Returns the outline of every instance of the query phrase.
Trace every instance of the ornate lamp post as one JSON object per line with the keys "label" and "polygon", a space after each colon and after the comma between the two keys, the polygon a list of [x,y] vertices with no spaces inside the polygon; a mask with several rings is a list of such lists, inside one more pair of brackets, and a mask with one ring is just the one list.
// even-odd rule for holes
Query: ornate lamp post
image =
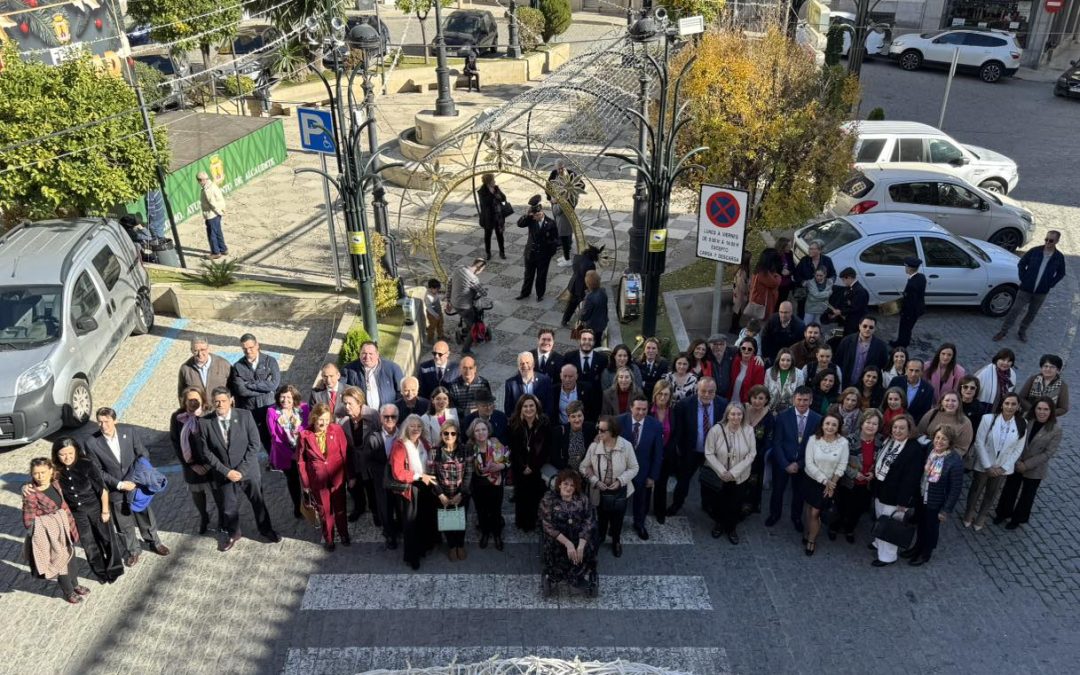
{"label": "ornate lamp post", "polygon": [[654,72],[659,84],[659,104],[655,125],[641,112],[626,108],[627,113],[638,118],[649,144],[645,151],[633,146],[628,147],[634,154],[604,153],[608,156],[622,159],[638,171],[639,181],[646,193],[645,235],[638,243],[631,238],[631,247],[639,247],[645,292],[642,313],[642,336],[655,336],[660,280],[666,265],[666,232],[669,215],[671,192],[677,179],[686,172],[694,169],[703,170],[702,166],[689,163],[690,158],[709,149],[700,146],[677,158],[675,144],[677,135],[690,118],[685,113],[686,104],[680,104],[680,91],[683,78],[696,59],[689,59],[675,79],[673,90],[669,85],[668,57],[670,45],[678,36],[678,30],[666,21],[666,14],[658,16],[652,11],[637,20],[628,30],[631,41],[644,45],[662,40],[664,47],[662,61],[658,61],[643,48],[643,59]]}
{"label": "ornate lamp post", "polygon": [[[348,55],[344,22],[335,16],[326,32],[317,19],[308,19],[308,42],[314,46],[323,45],[328,51],[323,64],[335,73],[333,85],[320,70],[316,71],[327,90],[333,121],[332,135],[339,174],[335,177],[319,169],[308,168],[298,169],[293,173],[317,173],[335,187],[342,201],[349,241],[350,260],[354,277],[357,281],[364,326],[369,335],[378,336],[374,286],[375,272],[366,213],[365,190],[378,180],[377,172],[401,163],[376,166],[378,154],[373,151],[365,162],[359,149],[359,142],[367,130],[374,127],[374,119],[371,115],[372,108],[368,108],[368,118],[358,124],[353,115],[353,83],[357,74],[363,73],[367,105],[374,106],[368,65],[375,57],[381,44],[371,40],[364,29],[374,32],[369,26],[358,26],[351,31],[349,39],[365,50],[365,59],[346,74],[344,60]],[[343,80],[348,88],[349,110],[344,106]],[[368,132],[369,145],[377,140],[372,133]],[[376,205],[381,197],[376,194]]]}
{"label": "ornate lamp post", "polygon": [[520,44],[519,29],[516,16],[516,11],[517,7],[516,0],[510,0],[508,11],[509,20],[508,35],[508,45],[507,55],[511,58],[520,58],[522,54]]}
{"label": "ornate lamp post", "polygon": [[457,115],[456,107],[452,97],[449,78],[449,70],[447,62],[445,40],[443,33],[443,25],[441,11],[441,0],[432,0],[435,11],[436,33],[435,40],[437,60],[436,74],[437,78],[438,93],[435,105],[435,115],[441,117]]}

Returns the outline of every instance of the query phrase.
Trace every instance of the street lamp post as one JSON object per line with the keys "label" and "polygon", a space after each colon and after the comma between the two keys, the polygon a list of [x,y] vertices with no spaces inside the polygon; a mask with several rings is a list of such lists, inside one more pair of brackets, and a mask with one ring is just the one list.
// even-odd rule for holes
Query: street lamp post
{"label": "street lamp post", "polygon": [[519,32],[516,16],[516,11],[517,7],[516,0],[510,0],[508,12],[509,17],[508,36],[508,48],[507,55],[511,58],[520,58],[522,54],[521,50]]}
{"label": "street lamp post", "polygon": [[[356,75],[363,69],[366,99],[369,95],[373,103],[368,65],[381,46],[381,39],[373,40],[369,32],[379,37],[369,25],[356,26],[349,34],[349,41],[360,46],[366,52],[363,61],[346,74],[343,59],[348,54],[344,21],[335,17],[330,24],[330,35],[317,36],[320,26],[318,20],[308,20],[309,42],[314,45],[323,45],[329,49],[329,58],[323,63],[335,73],[333,86],[320,69],[316,70],[326,89],[329,98],[334,128],[329,131],[333,139],[338,172],[336,177],[320,169],[308,168],[297,169],[294,173],[317,173],[336,188],[341,199],[349,240],[350,261],[354,277],[358,283],[358,292],[365,331],[374,338],[378,333],[374,288],[375,272],[366,213],[365,190],[377,181],[377,172],[401,164],[395,163],[376,167],[378,153],[373,151],[366,162],[362,162],[359,142],[365,131],[374,125],[374,118],[370,115],[358,125],[353,118],[353,83]],[[342,82],[347,83],[350,106],[346,111]],[[368,133],[369,143],[375,138]]]}
{"label": "street lamp post", "polygon": [[436,69],[438,93],[435,105],[435,116],[444,117],[457,116],[456,106],[452,97],[449,78],[449,70],[447,62],[445,39],[443,33],[443,28],[441,10],[441,0],[430,0],[434,3],[436,27],[435,43],[436,47],[437,63]]}
{"label": "street lamp post", "polygon": [[[630,273],[641,274],[644,256],[649,204],[645,173],[639,169],[636,176],[631,229],[628,234],[629,244],[628,269]],[[650,78],[644,66],[646,62],[642,60],[639,76],[639,112],[642,120],[648,119],[648,101],[650,93]],[[648,132],[644,123],[639,122],[638,152],[644,157],[648,147]]]}
{"label": "street lamp post", "polygon": [[[628,147],[634,154],[605,153],[605,155],[621,159],[637,170],[639,179],[646,193],[644,237],[638,245],[644,282],[644,294],[642,314],[642,336],[655,336],[659,296],[660,279],[666,267],[666,232],[670,209],[671,192],[677,179],[688,171],[705,167],[689,163],[689,159],[709,148],[700,146],[677,158],[675,144],[679,132],[689,121],[684,104],[680,104],[680,92],[683,78],[697,59],[692,58],[682,67],[671,88],[668,61],[670,44],[678,37],[678,30],[667,21],[666,16],[650,11],[629,27],[629,39],[642,45],[643,58],[655,73],[659,87],[659,101],[655,125],[645,115],[629,108],[623,109],[629,114],[638,118],[649,144],[645,151],[633,146]],[[643,46],[663,40],[663,58],[658,62]]]}

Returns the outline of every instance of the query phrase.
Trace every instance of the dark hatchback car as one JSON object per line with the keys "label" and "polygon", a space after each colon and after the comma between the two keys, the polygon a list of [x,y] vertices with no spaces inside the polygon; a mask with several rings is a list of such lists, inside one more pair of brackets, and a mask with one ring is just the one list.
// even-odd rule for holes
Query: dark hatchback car
{"label": "dark hatchback car", "polygon": [[453,54],[462,52],[467,48],[473,48],[479,53],[495,53],[498,49],[498,28],[496,19],[492,12],[484,10],[457,10],[450,14],[445,21],[443,27],[444,38],[448,53]]}
{"label": "dark hatchback car", "polygon": [[1070,62],[1071,64],[1069,68],[1065,70],[1055,83],[1054,92],[1056,96],[1075,98],[1080,98],[1080,60],[1075,60]]}
{"label": "dark hatchback car", "polygon": [[356,26],[363,25],[367,25],[377,30],[382,38],[382,44],[379,56],[385,58],[389,52],[390,40],[390,32],[388,27],[385,22],[373,15],[359,15],[347,17],[346,37]]}

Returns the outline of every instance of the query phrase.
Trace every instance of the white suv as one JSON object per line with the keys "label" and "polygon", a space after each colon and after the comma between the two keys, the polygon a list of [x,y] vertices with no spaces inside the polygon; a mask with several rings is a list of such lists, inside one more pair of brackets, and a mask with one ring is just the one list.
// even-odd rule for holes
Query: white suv
{"label": "white suv", "polygon": [[937,31],[917,35],[905,35],[894,39],[889,48],[889,56],[905,70],[916,70],[924,64],[949,67],[955,51],[959,49],[958,70],[977,73],[982,80],[989,83],[997,82],[1004,76],[1013,76],[1019,68],[1022,51],[1012,33],[995,30],[958,29]]}

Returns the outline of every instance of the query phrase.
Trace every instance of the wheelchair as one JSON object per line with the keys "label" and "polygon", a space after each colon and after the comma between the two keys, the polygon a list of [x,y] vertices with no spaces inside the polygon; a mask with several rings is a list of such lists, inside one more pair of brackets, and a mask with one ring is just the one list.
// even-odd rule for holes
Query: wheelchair
{"label": "wheelchair", "polygon": [[[565,550],[562,545],[552,541],[545,532],[542,525],[538,525],[539,543],[539,549],[538,554],[541,562],[540,591],[541,597],[548,598],[555,594],[561,585],[565,585],[590,598],[598,597],[599,590],[599,577],[597,567],[598,554],[594,532],[591,558],[585,562],[586,568],[585,584],[580,587],[570,584],[566,580],[554,578],[551,573],[554,569],[556,556],[566,556]],[[548,485],[550,490],[555,490],[554,481],[556,476],[551,476]]]}

